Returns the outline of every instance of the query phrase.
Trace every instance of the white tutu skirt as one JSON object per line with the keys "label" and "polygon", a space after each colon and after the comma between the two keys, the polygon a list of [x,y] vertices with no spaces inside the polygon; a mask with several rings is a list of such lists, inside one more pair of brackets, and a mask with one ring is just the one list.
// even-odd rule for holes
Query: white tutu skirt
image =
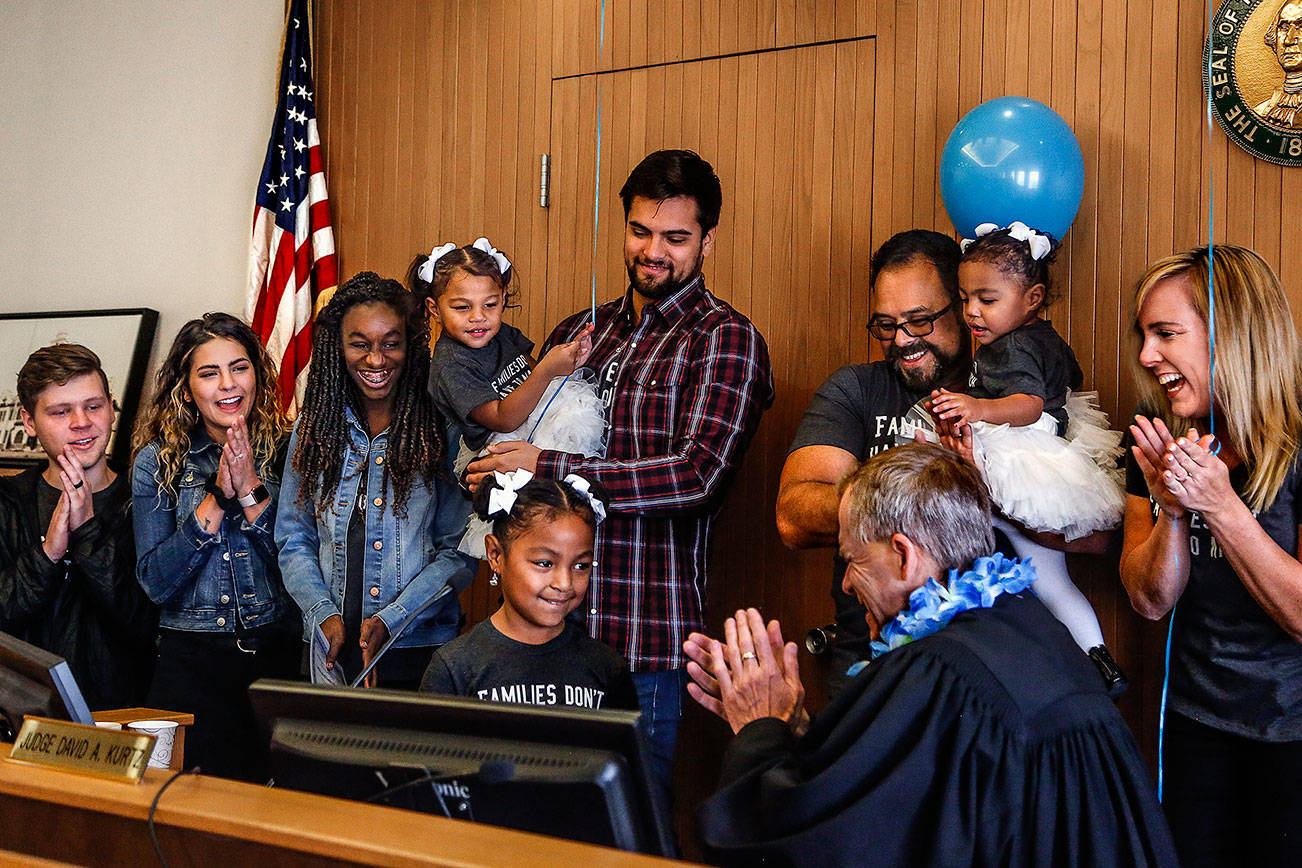
{"label": "white tutu skirt", "polygon": [[1017,427],[974,422],[974,455],[996,505],[1005,516],[1033,530],[1058,533],[1071,540],[1120,525],[1125,503],[1121,472],[1117,462],[1122,453],[1120,432],[1109,430],[1107,416],[1098,408],[1096,392],[1067,393],[1068,424],[1065,437],[1056,436],[1057,421],[1045,413],[1035,424]]}
{"label": "white tutu skirt", "polygon": [[[605,418],[603,405],[597,392],[595,376],[589,369],[581,368],[567,378],[557,377],[548,386],[534,410],[524,424],[511,433],[492,433],[482,450],[476,452],[468,449],[462,440],[454,467],[455,476],[459,479],[473,460],[487,453],[487,446],[508,441],[525,440],[542,449],[578,454],[589,457],[605,455]],[[457,550],[479,560],[485,557],[484,539],[491,530],[491,524],[472,514]]]}

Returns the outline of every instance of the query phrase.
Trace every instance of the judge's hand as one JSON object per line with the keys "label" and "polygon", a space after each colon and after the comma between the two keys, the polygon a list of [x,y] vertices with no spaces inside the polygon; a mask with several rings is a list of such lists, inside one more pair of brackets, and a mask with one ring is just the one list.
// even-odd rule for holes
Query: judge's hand
{"label": "judge's hand", "polygon": [[1228,466],[1216,455],[1212,454],[1215,438],[1210,434],[1199,438],[1195,430],[1190,429],[1187,434],[1167,446],[1163,461],[1167,469],[1162,476],[1165,486],[1182,507],[1209,517],[1239,505],[1240,501],[1230,482]]}
{"label": "judge's hand", "polygon": [[[682,646],[688,659],[686,669],[691,680],[687,685],[688,694],[710,712],[726,720],[720,700],[720,691],[717,679],[711,674],[716,664],[710,649],[715,640],[704,634],[693,631]],[[770,620],[766,627],[766,635],[775,657],[782,657],[784,644],[778,620]],[[725,645],[721,659],[726,662],[727,650]]]}
{"label": "judge's hand", "polygon": [[494,471],[510,472],[522,468],[536,474],[538,456],[542,450],[526,441],[508,441],[488,446],[489,454],[470,463],[465,476],[466,483],[472,492],[476,491],[481,481],[490,473]]}
{"label": "judge's hand", "polygon": [[[362,650],[362,662],[364,670],[375,656],[383,647],[389,636],[387,625],[377,616],[373,616],[364,620],[361,625],[359,643]],[[372,669],[363,682],[364,687],[374,687],[378,685],[377,669]]]}
{"label": "judge's hand", "polygon": [[1164,473],[1167,466],[1166,455],[1174,440],[1164,422],[1157,418],[1150,419],[1137,415],[1129,429],[1135,443],[1131,448],[1132,454],[1143,474],[1150,496],[1170,518],[1182,518],[1185,514],[1185,507],[1166,483]]}
{"label": "judge's hand", "polygon": [[340,615],[332,615],[320,624],[320,628],[329,643],[329,647],[326,655],[326,669],[333,669],[335,661],[345,641],[345,628]]}
{"label": "judge's hand", "polygon": [[[726,645],[698,634],[703,643],[690,639],[684,647],[696,666],[688,665],[693,681],[688,687],[690,695],[703,706],[725,719],[736,732],[752,721],[766,717],[778,717],[799,732],[808,720],[803,708],[804,689],[799,676],[796,644],[783,642],[777,621],[766,627],[759,612],[752,608],[737,613],[725,622]],[[710,694],[711,678],[717,688],[717,696]],[[693,668],[701,670],[693,675]]]}

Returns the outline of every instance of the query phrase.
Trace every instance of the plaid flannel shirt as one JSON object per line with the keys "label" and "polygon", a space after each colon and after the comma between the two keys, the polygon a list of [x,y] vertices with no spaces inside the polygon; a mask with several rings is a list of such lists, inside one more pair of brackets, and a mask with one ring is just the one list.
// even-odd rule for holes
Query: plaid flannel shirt
{"label": "plaid flannel shirt", "polygon": [[[598,529],[594,567],[585,608],[590,634],[625,655],[634,671],[671,670],[685,665],[681,645],[690,631],[703,629],[706,568],[710,529],[732,476],[775,392],[765,339],[749,320],[707,291],[700,277],[663,300],[645,305],[636,320],[630,294],[597,307],[593,351],[587,364],[602,378],[612,363],[618,364],[618,377],[609,410],[606,457],[594,458],[543,450],[537,462],[538,475],[557,479],[577,470],[603,483],[610,495],[607,519]],[[541,350],[572,340],[590,317],[585,310],[560,323]]]}

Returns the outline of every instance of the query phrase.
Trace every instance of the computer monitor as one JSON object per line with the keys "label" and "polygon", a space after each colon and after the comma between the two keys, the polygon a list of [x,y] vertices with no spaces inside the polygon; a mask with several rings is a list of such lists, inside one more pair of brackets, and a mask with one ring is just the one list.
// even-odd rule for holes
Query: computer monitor
{"label": "computer monitor", "polygon": [[26,715],[42,716],[93,725],[91,712],[65,659],[0,631],[0,740],[12,741],[21,725],[22,717]]}
{"label": "computer monitor", "polygon": [[275,786],[373,802],[656,855],[676,855],[667,809],[651,782],[637,712],[567,709],[491,703],[469,698],[379,689],[358,689],[261,679],[250,687],[250,699],[268,737]]}

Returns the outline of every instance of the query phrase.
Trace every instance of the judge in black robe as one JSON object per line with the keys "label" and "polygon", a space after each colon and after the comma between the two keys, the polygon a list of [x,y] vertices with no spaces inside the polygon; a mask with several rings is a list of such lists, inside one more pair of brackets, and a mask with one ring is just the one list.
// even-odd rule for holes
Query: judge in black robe
{"label": "judge in black robe", "polygon": [[[934,634],[888,651],[853,678],[836,702],[811,722],[803,712],[795,645],[783,642],[776,621],[766,627],[753,609],[726,623],[726,647],[696,633],[686,644],[694,698],[729,721],[738,733],[725,754],[720,789],[699,810],[699,827],[707,852],[719,862],[751,865],[1175,865],[1170,834],[1135,743],[1087,657],[1030,590],[999,596],[992,607],[964,611]],[[976,474],[937,447],[907,446],[879,455],[850,477],[841,504],[841,547],[850,564],[845,586],[865,603],[872,635],[908,605],[908,593],[946,566],[909,536],[940,539],[952,551],[955,536],[969,532],[988,505]],[[904,490],[922,500],[935,499],[936,461],[949,493],[968,509],[915,509],[921,522],[884,515],[864,523],[862,508],[873,508],[873,488]],[[889,456],[904,451],[896,460],[933,471],[929,477],[892,478]],[[865,542],[846,527],[874,525],[886,538]],[[947,518],[967,527],[946,528]]]}

